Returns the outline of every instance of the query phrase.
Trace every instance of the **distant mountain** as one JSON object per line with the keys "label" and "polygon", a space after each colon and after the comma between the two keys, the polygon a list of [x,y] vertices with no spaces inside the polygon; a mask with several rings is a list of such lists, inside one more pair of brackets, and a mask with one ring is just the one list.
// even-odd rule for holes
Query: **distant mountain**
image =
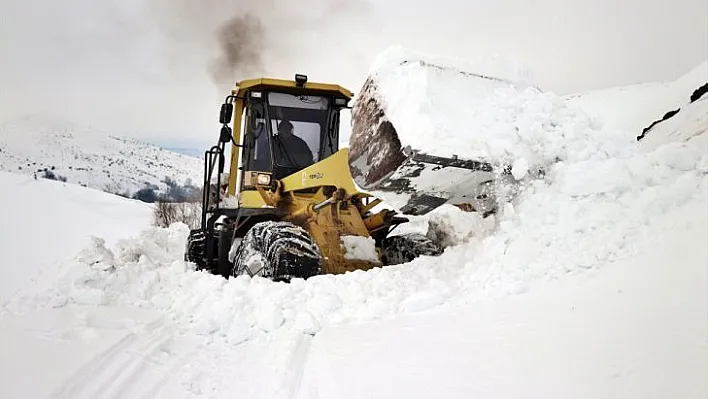
{"label": "distant mountain", "polygon": [[0,124],[0,170],[52,178],[125,196],[132,196],[139,190],[150,187],[159,193],[169,189],[165,180],[182,185],[202,184],[203,163],[200,159],[136,140],[124,138],[117,134],[69,124],[50,124],[32,117],[17,121]]}

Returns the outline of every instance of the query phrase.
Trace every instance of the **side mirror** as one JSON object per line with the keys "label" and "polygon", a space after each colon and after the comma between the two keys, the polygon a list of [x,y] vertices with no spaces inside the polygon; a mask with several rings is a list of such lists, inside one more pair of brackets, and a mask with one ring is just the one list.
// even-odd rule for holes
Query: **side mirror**
{"label": "side mirror", "polygon": [[225,125],[221,127],[220,136],[220,142],[225,143],[229,143],[232,139],[232,129]]}
{"label": "side mirror", "polygon": [[226,124],[230,123],[232,118],[233,112],[233,104],[231,103],[225,103],[221,105],[220,116],[220,123],[222,124]]}

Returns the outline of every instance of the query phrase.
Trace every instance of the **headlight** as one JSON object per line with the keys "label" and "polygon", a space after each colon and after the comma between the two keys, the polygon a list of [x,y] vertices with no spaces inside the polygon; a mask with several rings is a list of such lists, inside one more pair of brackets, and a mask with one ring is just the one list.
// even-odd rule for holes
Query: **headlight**
{"label": "headlight", "polygon": [[258,185],[269,185],[271,181],[271,176],[267,174],[258,174],[257,176],[257,180],[256,180]]}
{"label": "headlight", "polygon": [[258,186],[269,186],[272,180],[271,175],[267,173],[262,173],[254,171],[247,171],[244,180],[247,186],[253,187]]}

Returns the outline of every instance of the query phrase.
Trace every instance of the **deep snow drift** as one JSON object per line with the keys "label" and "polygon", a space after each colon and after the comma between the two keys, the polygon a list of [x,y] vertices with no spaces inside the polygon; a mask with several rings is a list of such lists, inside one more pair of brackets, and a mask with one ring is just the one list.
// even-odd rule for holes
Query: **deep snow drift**
{"label": "deep snow drift", "polygon": [[568,277],[537,286],[524,294],[426,313],[400,315],[384,320],[328,327],[315,337],[311,345],[299,391],[299,399],[332,398],[520,398],[705,398],[708,393],[708,301],[708,250],[708,217],[703,199],[673,210],[658,220],[633,242],[638,255],[606,264],[604,269],[595,273]]}
{"label": "deep snow drift", "polygon": [[640,146],[643,151],[650,151],[655,149],[662,145],[668,140],[674,142],[681,142],[694,141],[704,152],[708,151],[708,134],[704,133],[708,131],[708,95],[704,95],[702,98],[690,104],[683,106],[679,112],[673,117],[654,126],[640,142]]}
{"label": "deep snow drift", "polygon": [[10,298],[18,289],[27,285],[40,269],[46,268],[46,272],[50,275],[54,272],[56,263],[71,258],[81,249],[91,242],[91,236],[97,236],[108,245],[114,245],[118,239],[135,234],[150,225],[153,207],[145,203],[74,185],[0,171],[0,219],[4,227],[0,247],[2,258],[0,263],[0,303]]}
{"label": "deep snow drift", "polygon": [[609,127],[619,129],[634,137],[640,135],[641,131],[669,111],[682,107],[689,103],[692,92],[702,85],[708,82],[708,59],[674,81],[645,83],[627,86],[618,87],[564,96],[571,104],[580,107],[592,117],[602,122]]}
{"label": "deep snow drift", "polygon": [[[38,282],[8,303],[1,339],[5,342],[0,387],[12,396],[42,396],[57,393],[72,397],[92,397],[109,392],[122,396],[194,397],[199,396],[293,397],[400,396],[410,397],[467,396],[474,392],[486,397],[542,396],[705,397],[706,325],[694,320],[705,313],[705,257],[706,213],[708,205],[708,159],[701,140],[707,134],[693,118],[684,120],[680,130],[694,139],[676,142],[668,132],[654,149],[640,147],[633,136],[603,129],[580,110],[547,93],[526,89],[518,97],[504,88],[491,93],[496,107],[481,105],[486,121],[510,114],[527,139],[496,142],[489,150],[515,161],[547,162],[545,175],[524,177],[520,192],[499,216],[485,223],[452,207],[442,207],[431,215],[456,244],[438,258],[423,257],[408,264],[334,276],[320,276],[287,284],[243,276],[227,280],[197,271],[182,260],[187,227],[177,224],[168,229],[151,228],[111,246],[95,242],[73,258],[42,275]],[[77,354],[64,369],[53,369],[45,387],[13,375],[39,375],[43,358],[51,350]],[[17,347],[47,349],[23,358],[23,368],[16,368]],[[671,333],[687,337],[681,346],[674,346]],[[457,223],[464,217],[477,228],[466,230]],[[51,322],[40,323],[41,315],[55,315]],[[49,339],[58,342],[58,349],[47,348]],[[611,295],[616,286],[629,295]],[[676,241],[689,247],[671,251]],[[594,275],[597,286],[582,281]],[[667,298],[656,292],[666,286]],[[108,319],[101,310],[113,312]]]}

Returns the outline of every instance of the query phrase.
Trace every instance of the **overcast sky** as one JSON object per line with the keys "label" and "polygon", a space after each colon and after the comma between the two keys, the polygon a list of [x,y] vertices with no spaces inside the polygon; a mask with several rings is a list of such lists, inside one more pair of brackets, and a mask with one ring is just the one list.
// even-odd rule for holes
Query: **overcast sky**
{"label": "overcast sky", "polygon": [[[218,105],[230,88],[229,75],[235,80],[264,74],[289,78],[295,73],[307,73],[311,80],[338,82],[357,92],[375,55],[390,45],[401,45],[418,50],[477,61],[496,56],[524,63],[540,87],[561,94],[625,84],[675,78],[708,58],[708,0],[439,0],[414,3],[400,0],[253,0],[53,0],[0,0],[0,123],[27,115],[42,115],[45,120],[60,119],[89,124],[163,144],[201,147],[211,145],[218,136]],[[245,50],[242,57],[223,58],[221,43]],[[229,23],[230,30],[220,43],[217,30]],[[237,19],[247,13],[252,16],[244,21]]]}

